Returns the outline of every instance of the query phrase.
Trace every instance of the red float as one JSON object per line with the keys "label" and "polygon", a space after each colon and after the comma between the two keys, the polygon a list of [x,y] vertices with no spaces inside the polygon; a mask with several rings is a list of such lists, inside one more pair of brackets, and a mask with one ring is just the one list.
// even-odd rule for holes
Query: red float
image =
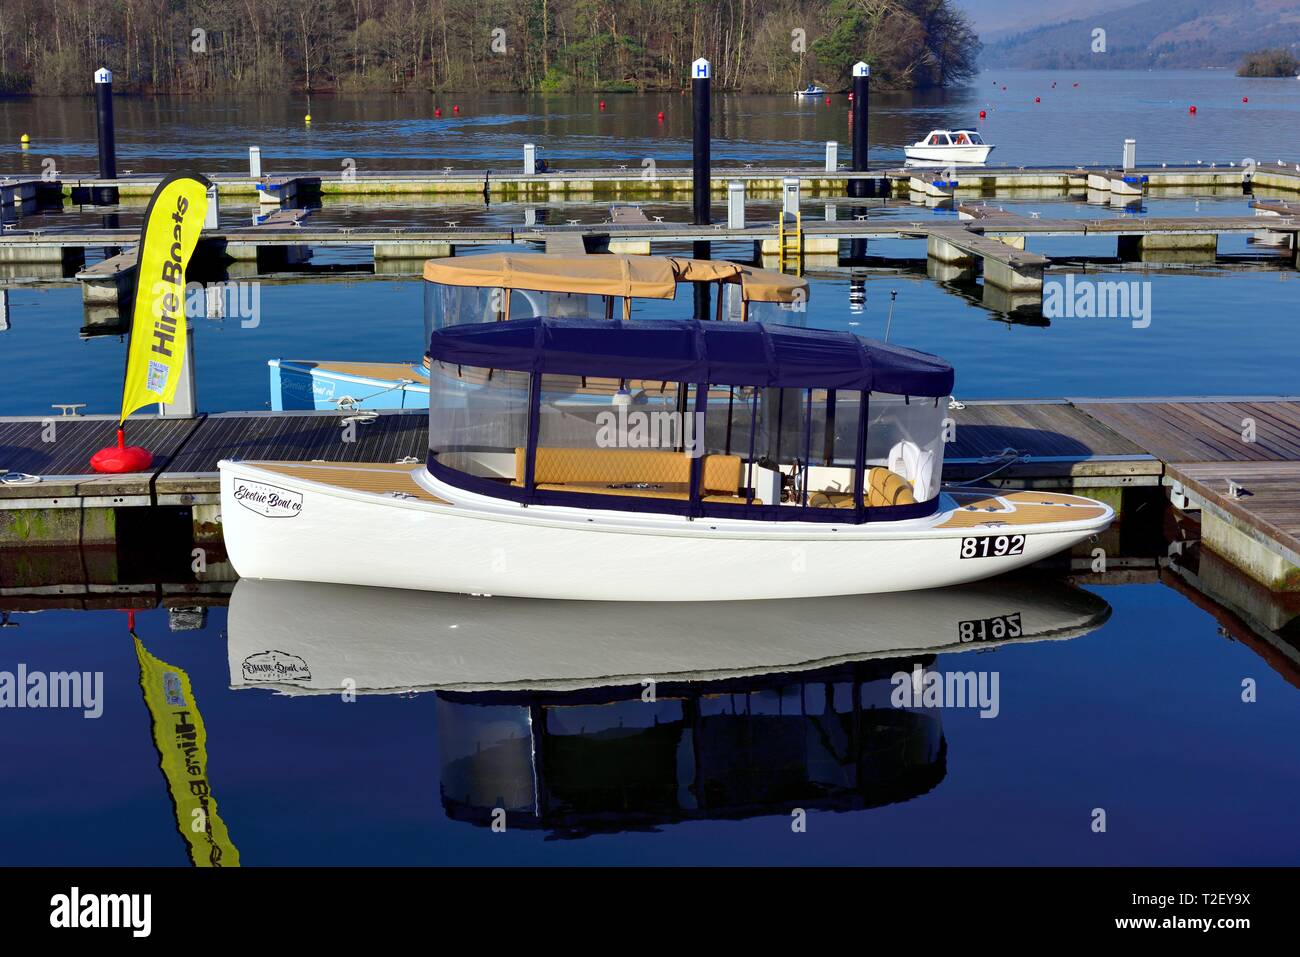
{"label": "red float", "polygon": [[117,431],[117,445],[108,446],[95,453],[90,460],[90,465],[95,472],[120,474],[141,472],[149,469],[152,462],[152,455],[148,450],[138,446],[126,446],[124,436],[124,430],[120,425]]}

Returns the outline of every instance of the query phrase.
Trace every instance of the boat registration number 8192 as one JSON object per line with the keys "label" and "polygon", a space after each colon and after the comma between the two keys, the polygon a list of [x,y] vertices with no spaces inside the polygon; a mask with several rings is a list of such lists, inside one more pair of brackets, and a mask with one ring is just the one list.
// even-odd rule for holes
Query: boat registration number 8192
{"label": "boat registration number 8192", "polygon": [[1025,538],[1023,534],[965,537],[961,539],[960,555],[962,559],[1019,555],[1023,553]]}

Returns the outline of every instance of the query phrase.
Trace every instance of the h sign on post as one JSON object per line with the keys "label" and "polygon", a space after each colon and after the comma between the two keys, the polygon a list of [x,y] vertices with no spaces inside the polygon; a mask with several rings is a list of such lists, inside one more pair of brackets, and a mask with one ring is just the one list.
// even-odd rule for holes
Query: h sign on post
{"label": "h sign on post", "polygon": [[697,79],[711,79],[711,64],[706,58],[700,58],[692,63],[692,78]]}

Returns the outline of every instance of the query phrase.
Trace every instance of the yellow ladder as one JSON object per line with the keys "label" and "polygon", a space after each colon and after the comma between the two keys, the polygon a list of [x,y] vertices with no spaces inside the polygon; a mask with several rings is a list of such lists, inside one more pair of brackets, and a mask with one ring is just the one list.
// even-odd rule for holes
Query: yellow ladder
{"label": "yellow ladder", "polygon": [[[783,211],[778,221],[778,250],[780,271],[785,272],[787,262],[793,262],[795,274],[801,276],[803,260],[803,239],[801,221],[801,212],[790,214]],[[792,230],[787,226],[792,225]]]}

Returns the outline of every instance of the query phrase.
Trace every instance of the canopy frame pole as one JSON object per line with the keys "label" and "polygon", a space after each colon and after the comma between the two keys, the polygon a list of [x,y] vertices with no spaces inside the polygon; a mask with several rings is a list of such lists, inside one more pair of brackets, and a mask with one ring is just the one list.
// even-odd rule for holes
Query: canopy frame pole
{"label": "canopy frame pole", "polygon": [[870,406],[869,400],[870,390],[862,390],[860,394],[859,409],[859,421],[855,446],[853,491],[856,522],[860,524],[866,521],[866,516],[863,493],[865,482],[868,422]]}
{"label": "canopy frame pole", "polygon": [[728,386],[728,401],[727,420],[725,434],[725,454],[730,456],[732,442],[735,386]]}
{"label": "canopy frame pole", "polygon": [[834,462],[835,428],[836,402],[836,389],[828,389],[827,394],[823,446],[823,465],[832,466]]}
{"label": "canopy frame pole", "polygon": [[716,321],[722,321],[723,317],[723,292],[724,294],[723,280],[719,279],[717,285],[718,298],[715,313],[715,317]]}
{"label": "canopy frame pole", "polygon": [[813,401],[813,387],[806,388],[807,398],[805,412],[803,471],[803,484],[801,506],[806,508],[808,504],[810,480]]}
{"label": "canopy frame pole", "polygon": [[535,496],[535,462],[540,430],[540,400],[542,373],[534,370],[531,374],[529,393],[529,416],[524,479],[525,505],[532,502]]}
{"label": "canopy frame pole", "polygon": [[[747,476],[746,505],[751,505],[754,497],[754,490],[753,471],[755,460],[757,424],[757,418],[760,390],[755,386],[751,399],[751,415],[749,453],[747,461]],[[778,505],[781,503],[777,502],[767,504]]]}
{"label": "canopy frame pole", "polygon": [[629,321],[631,317],[631,299],[625,295],[623,298],[623,305],[622,312],[624,321]]}
{"label": "canopy frame pole", "polygon": [[[705,439],[704,431],[707,427],[707,420],[698,435],[694,436],[696,445],[690,469],[689,504],[689,516],[692,520],[696,517],[703,515],[702,502],[702,491],[705,450],[703,446]],[[707,419],[707,393],[708,387],[706,383],[695,383],[695,404],[696,414]],[[690,420],[683,418],[682,434],[684,440],[688,421],[694,422],[693,416]]]}

